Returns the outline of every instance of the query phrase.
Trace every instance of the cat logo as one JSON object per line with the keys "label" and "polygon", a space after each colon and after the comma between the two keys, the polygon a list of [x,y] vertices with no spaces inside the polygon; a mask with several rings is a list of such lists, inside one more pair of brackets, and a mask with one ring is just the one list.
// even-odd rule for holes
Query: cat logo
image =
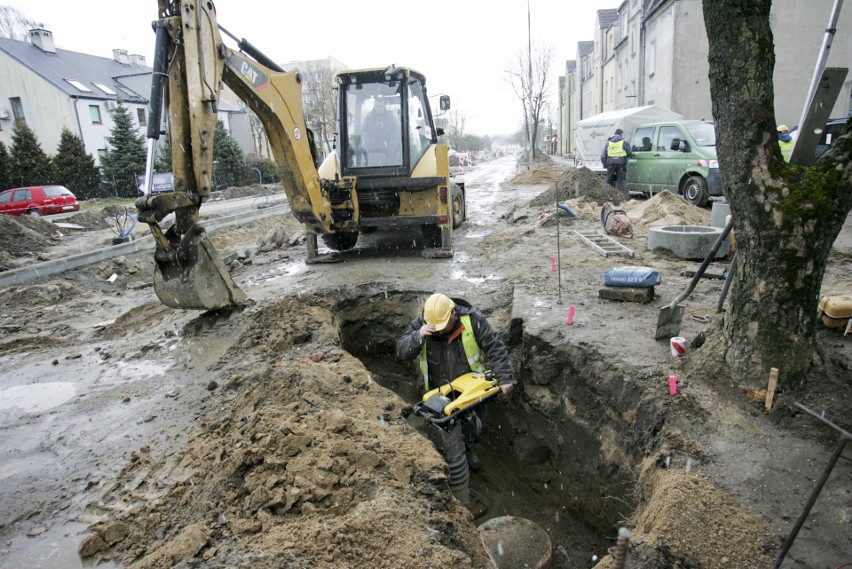
{"label": "cat logo", "polygon": [[243,61],[240,67],[240,73],[250,81],[254,85],[257,79],[258,72],[248,64],[248,62]]}
{"label": "cat logo", "polygon": [[258,91],[262,90],[268,84],[268,77],[263,72],[241,57],[235,54],[228,57],[227,63],[234,71],[244,78],[247,82],[251,84],[254,89]]}

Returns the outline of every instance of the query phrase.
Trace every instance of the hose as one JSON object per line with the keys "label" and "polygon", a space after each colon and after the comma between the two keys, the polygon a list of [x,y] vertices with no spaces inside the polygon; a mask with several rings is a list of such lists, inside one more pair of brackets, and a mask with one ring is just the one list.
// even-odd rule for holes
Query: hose
{"label": "hose", "polygon": [[557,206],[561,209],[565,211],[567,213],[572,217],[576,218],[580,218],[579,214],[576,213],[572,208],[565,204],[559,203],[557,201]]}
{"label": "hose", "polygon": [[132,231],[135,227],[136,221],[134,217],[129,212],[125,206],[125,211],[120,214],[116,214],[114,218],[114,227],[112,227],[113,231],[115,232],[119,239],[124,239],[129,236]]}

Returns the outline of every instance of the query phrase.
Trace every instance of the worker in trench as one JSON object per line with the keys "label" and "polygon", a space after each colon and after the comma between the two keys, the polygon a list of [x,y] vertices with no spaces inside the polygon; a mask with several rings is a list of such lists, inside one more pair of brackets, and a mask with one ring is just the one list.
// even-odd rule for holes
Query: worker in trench
{"label": "worker in trench", "polygon": [[[457,298],[452,299],[442,294],[437,293],[430,296],[424,304],[423,315],[411,321],[403,335],[397,340],[396,353],[399,358],[405,360],[419,359],[419,367],[426,391],[448,384],[458,377],[470,372],[491,373],[497,380],[503,394],[508,396],[515,384],[507,348],[485,317],[477,313],[467,301]],[[482,409],[478,408],[466,416],[463,426],[468,464],[472,471],[481,468],[481,462],[472,449],[472,445],[480,439],[482,431]]]}

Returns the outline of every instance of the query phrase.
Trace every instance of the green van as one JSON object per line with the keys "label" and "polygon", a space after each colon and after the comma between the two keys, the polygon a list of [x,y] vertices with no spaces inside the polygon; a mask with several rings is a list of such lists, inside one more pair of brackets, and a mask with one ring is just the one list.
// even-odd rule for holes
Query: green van
{"label": "green van", "polygon": [[716,137],[713,122],[695,120],[651,123],[640,125],[634,129],[630,142],[633,154],[628,161],[626,177],[628,191],[654,194],[664,190],[683,195],[686,200],[699,207],[706,206],[711,196],[723,196],[716,152]]}

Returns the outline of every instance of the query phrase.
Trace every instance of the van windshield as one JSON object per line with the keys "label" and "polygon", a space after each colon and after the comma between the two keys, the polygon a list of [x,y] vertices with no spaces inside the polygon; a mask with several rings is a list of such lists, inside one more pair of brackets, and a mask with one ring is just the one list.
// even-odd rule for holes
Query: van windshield
{"label": "van windshield", "polygon": [[716,136],[713,122],[699,122],[691,123],[684,125],[698,146],[712,147],[716,145]]}

